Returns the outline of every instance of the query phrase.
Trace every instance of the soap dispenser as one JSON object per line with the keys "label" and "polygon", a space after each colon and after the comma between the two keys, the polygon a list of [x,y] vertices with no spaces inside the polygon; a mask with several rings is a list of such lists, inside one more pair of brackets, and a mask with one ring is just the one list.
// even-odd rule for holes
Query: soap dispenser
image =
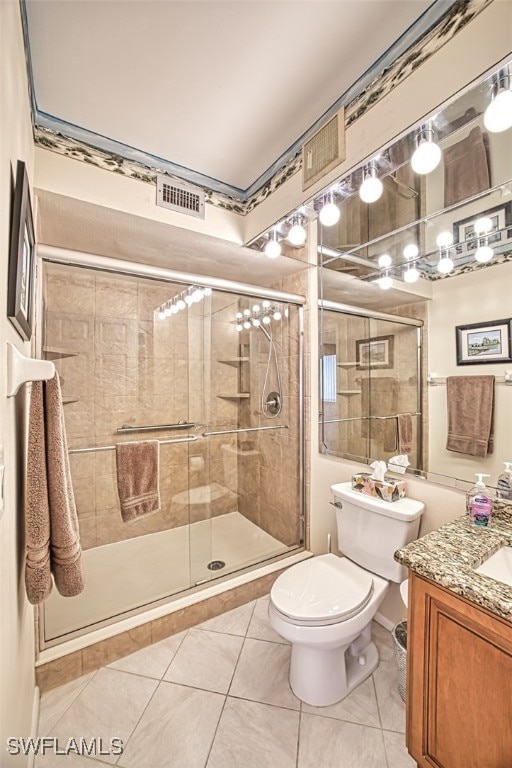
{"label": "soap dispenser", "polygon": [[469,514],[470,522],[475,525],[481,527],[488,527],[491,519],[493,507],[493,500],[490,496],[483,481],[482,477],[489,477],[489,475],[480,473],[476,473],[477,481],[474,486],[468,494],[467,499],[467,509]]}
{"label": "soap dispenser", "polygon": [[512,500],[512,462],[504,462],[504,469],[498,478],[496,498],[506,500]]}

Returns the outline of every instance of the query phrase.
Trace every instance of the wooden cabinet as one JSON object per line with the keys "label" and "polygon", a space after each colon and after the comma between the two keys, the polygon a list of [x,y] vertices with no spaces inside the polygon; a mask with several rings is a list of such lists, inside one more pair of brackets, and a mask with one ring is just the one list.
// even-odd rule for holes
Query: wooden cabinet
{"label": "wooden cabinet", "polygon": [[409,587],[407,698],[407,747],[420,768],[512,768],[512,624],[495,616],[447,590],[410,572]]}

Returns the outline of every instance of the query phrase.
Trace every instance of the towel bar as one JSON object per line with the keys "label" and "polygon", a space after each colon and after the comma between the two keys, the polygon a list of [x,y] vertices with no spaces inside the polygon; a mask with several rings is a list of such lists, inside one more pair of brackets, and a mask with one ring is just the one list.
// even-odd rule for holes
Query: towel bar
{"label": "towel bar", "polygon": [[[427,384],[431,386],[440,386],[446,384],[446,376],[439,376],[434,373],[429,373],[427,376]],[[512,370],[506,370],[504,376],[495,376],[495,383],[503,383],[508,386],[512,385]],[[477,373],[472,375],[478,375]]]}
{"label": "towel bar", "polygon": [[[102,446],[86,448],[76,448],[68,450],[68,454],[72,454],[92,452],[97,452],[115,450],[116,446],[114,444],[109,446]],[[163,440],[158,441],[160,445],[164,444],[168,444],[183,443],[190,442],[198,440],[198,436],[186,436],[186,437]]]}
{"label": "towel bar", "polygon": [[7,341],[7,397],[11,397],[16,395],[23,384],[34,381],[47,380],[52,379],[55,374],[55,367],[52,362],[28,357],[21,352],[11,343]]}

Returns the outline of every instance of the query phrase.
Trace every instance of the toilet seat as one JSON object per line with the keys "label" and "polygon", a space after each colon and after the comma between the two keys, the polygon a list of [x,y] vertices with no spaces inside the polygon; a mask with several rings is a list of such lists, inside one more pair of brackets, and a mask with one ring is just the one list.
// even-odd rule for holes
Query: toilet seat
{"label": "toilet seat", "polygon": [[298,625],[307,626],[322,626],[343,622],[359,613],[371,599],[373,592],[373,576],[346,558],[328,554],[309,559],[293,566],[278,577],[271,590],[271,602],[283,619]]}

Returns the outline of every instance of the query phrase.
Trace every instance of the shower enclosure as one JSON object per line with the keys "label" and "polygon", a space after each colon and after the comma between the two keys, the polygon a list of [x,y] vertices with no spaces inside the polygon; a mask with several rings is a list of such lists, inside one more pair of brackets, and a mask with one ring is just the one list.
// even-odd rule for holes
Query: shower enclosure
{"label": "shower enclosure", "polygon": [[369,311],[323,300],[320,310],[321,413],[320,426],[320,444],[323,452],[353,460],[388,460],[396,454],[407,454],[411,467],[422,468],[423,419],[421,378],[422,360],[422,320]]}
{"label": "shower enclosure", "polygon": [[[72,476],[86,570],[85,593],[74,599],[61,598],[54,590],[41,613],[41,644],[45,648],[159,604],[215,580],[288,553],[303,545],[302,456],[302,310],[299,297],[270,290],[243,293],[224,281],[221,289],[204,286],[215,281],[177,282],[170,279],[152,279],[129,273],[101,271],[101,258],[95,257],[96,268],[44,262],[42,315],[40,338],[41,356],[54,361],[61,379]],[[122,522],[117,491],[115,445],[121,441],[159,440],[160,510],[136,521]]]}

